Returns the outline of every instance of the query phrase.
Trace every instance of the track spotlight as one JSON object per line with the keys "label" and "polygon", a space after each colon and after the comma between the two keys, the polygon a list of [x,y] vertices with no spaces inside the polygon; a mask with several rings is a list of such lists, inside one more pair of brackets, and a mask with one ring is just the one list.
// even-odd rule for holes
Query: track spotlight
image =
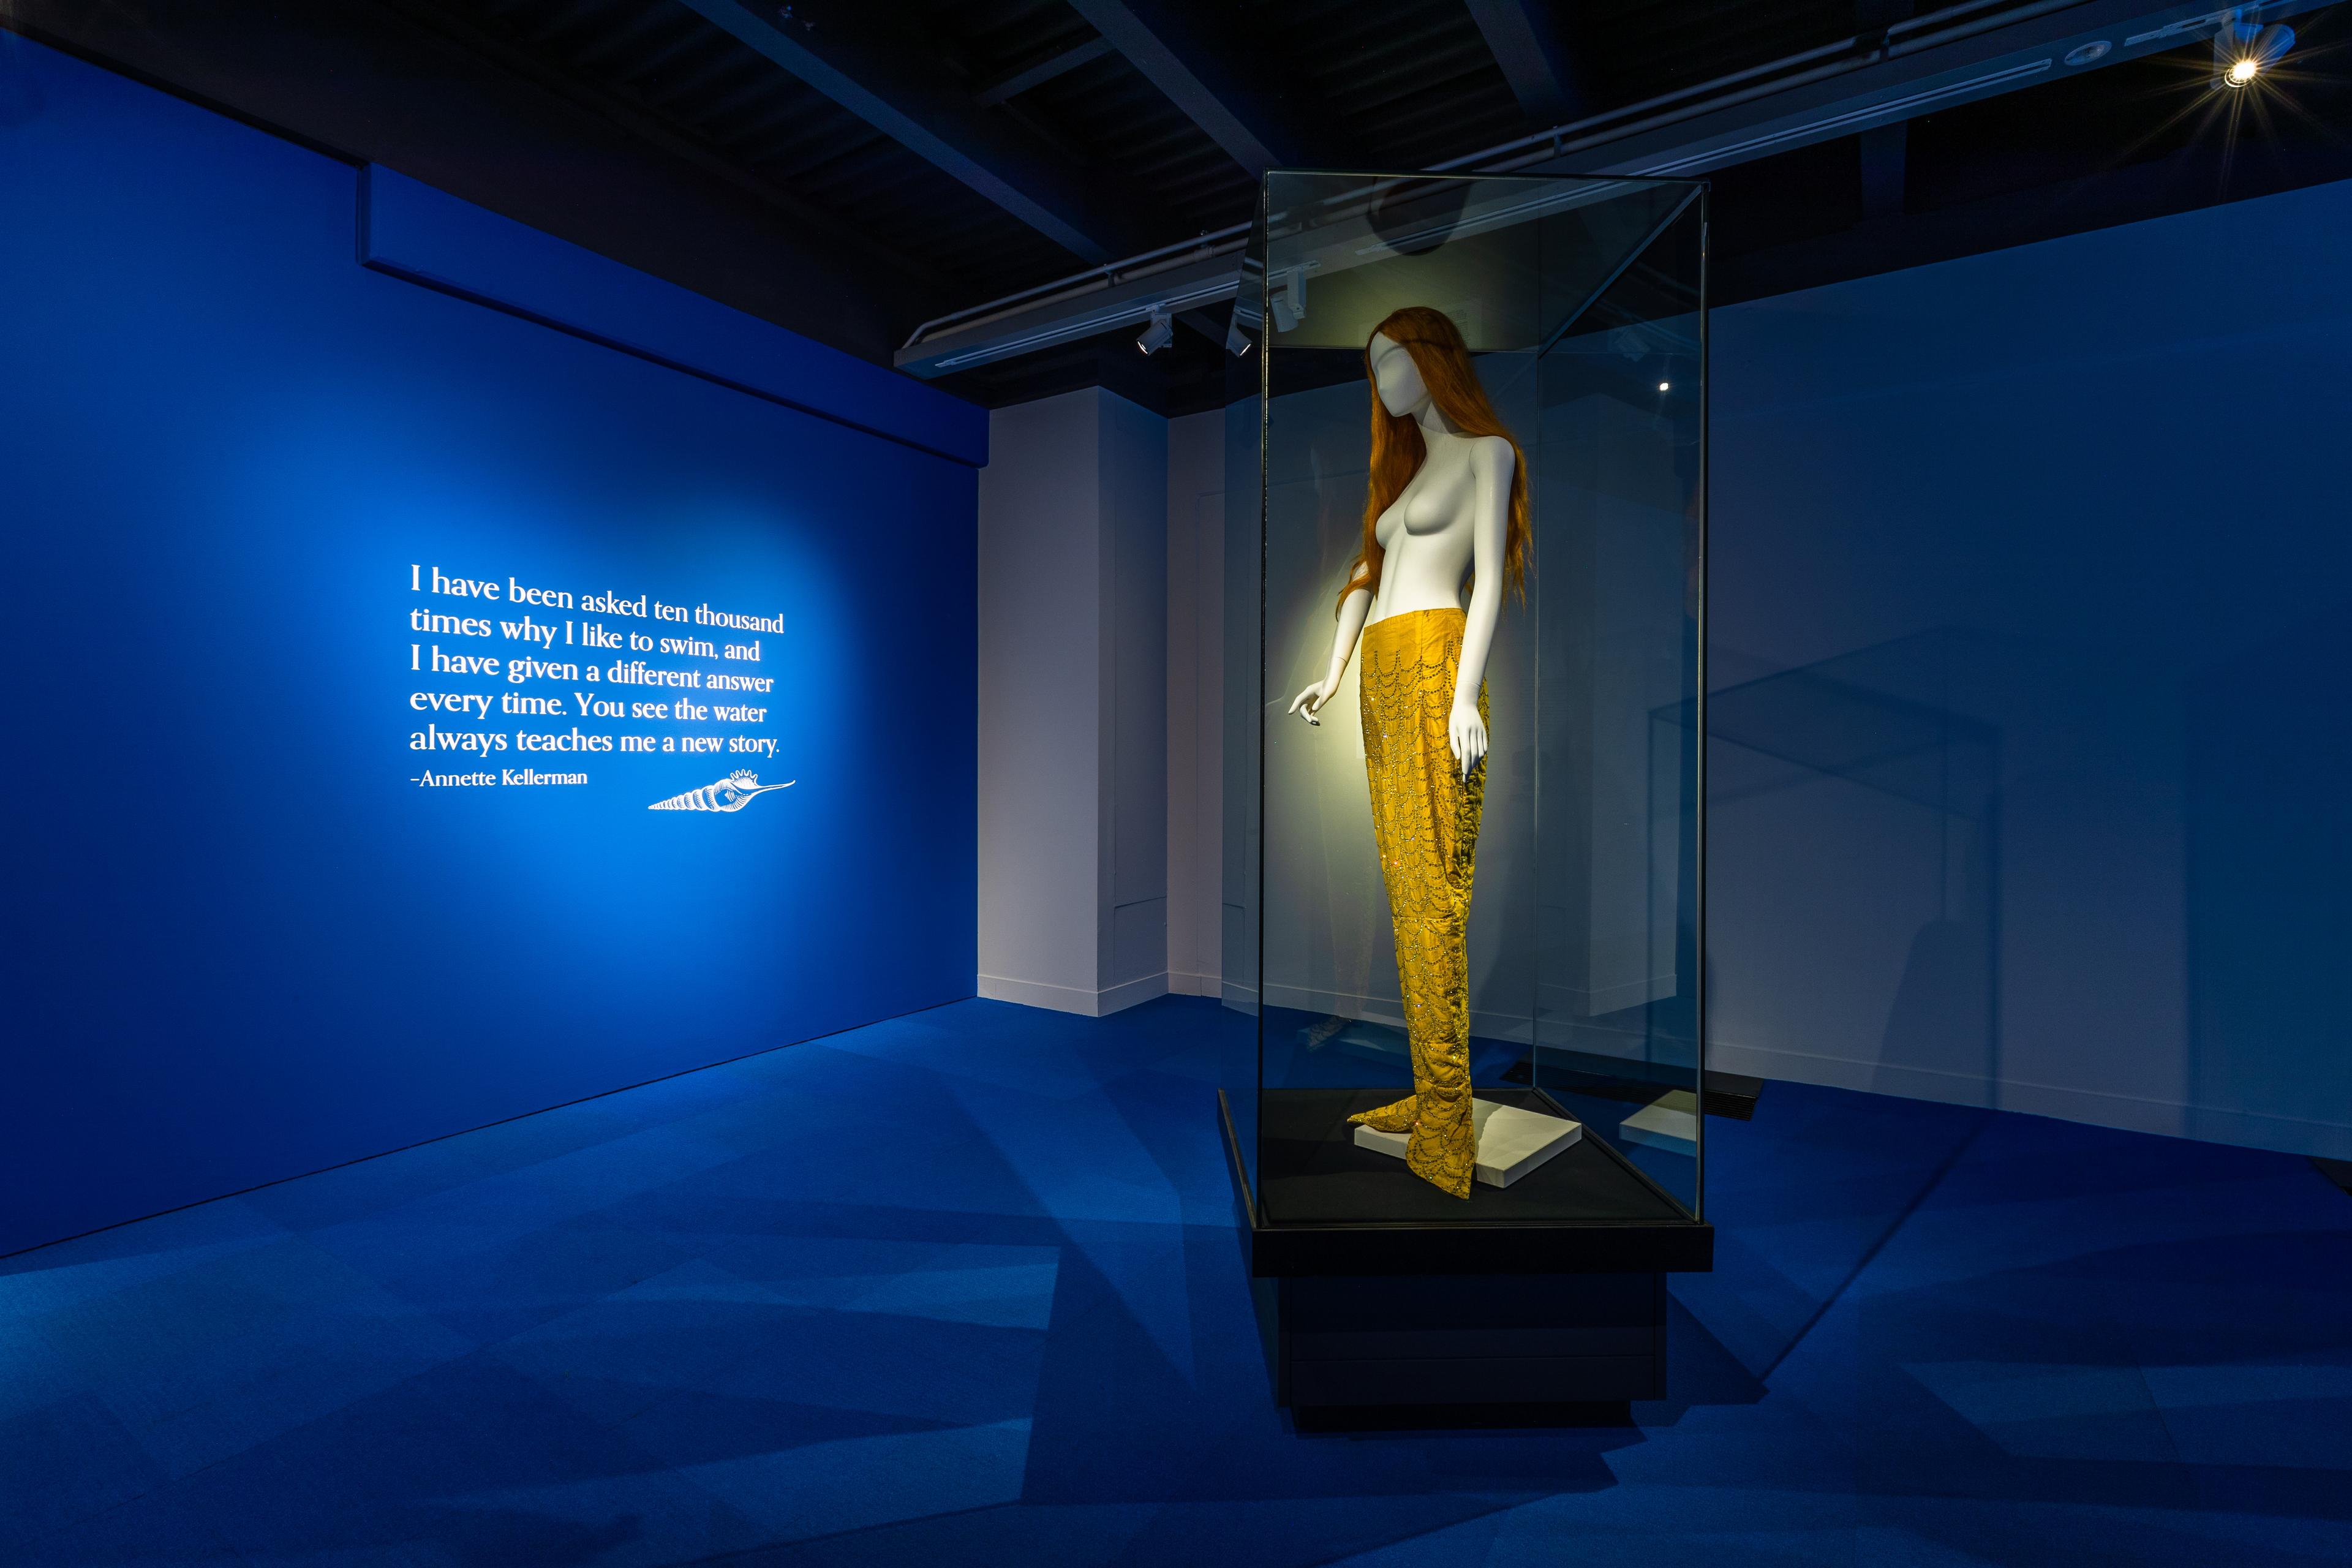
{"label": "track spotlight", "polygon": [[2294,31],[2281,23],[2262,26],[2232,19],[2222,22],[2214,37],[2216,79],[2230,86],[2242,88],[2249,85],[2284,57],[2294,42]]}
{"label": "track spotlight", "polygon": [[1148,356],[1167,346],[1173,339],[1173,330],[1170,310],[1164,306],[1150,307],[1149,323],[1137,340],[1136,347]]}
{"label": "track spotlight", "polygon": [[1270,303],[1277,330],[1286,332],[1297,329],[1306,315],[1306,267],[1289,268],[1282,276],[1282,292],[1272,297]]}

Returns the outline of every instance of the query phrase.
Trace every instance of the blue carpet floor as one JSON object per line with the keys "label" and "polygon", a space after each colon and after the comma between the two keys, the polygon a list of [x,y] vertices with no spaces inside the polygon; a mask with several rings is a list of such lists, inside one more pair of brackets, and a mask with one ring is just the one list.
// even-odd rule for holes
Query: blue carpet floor
{"label": "blue carpet floor", "polygon": [[1707,1173],[1721,1268],[1676,1282],[1675,1395],[1619,1427],[1301,1436],[1271,1406],[1247,1303],[1209,1095],[1211,1004],[1169,1000],[1097,1022],[973,1001],[659,1083],[0,1261],[0,1562],[72,1564],[1175,1563],[1578,1564],[2340,1563],[2352,1559],[2352,1203],[2300,1159],[1774,1083],[1751,1123],[1711,1122]]}

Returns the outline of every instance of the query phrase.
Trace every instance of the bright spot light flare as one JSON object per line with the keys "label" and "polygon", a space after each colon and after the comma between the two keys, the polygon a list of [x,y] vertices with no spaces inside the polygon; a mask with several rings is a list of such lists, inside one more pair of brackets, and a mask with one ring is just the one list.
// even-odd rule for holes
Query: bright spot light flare
{"label": "bright spot light flare", "polygon": [[2262,26],[2232,19],[2224,21],[2214,36],[2215,64],[2223,82],[2239,89],[2253,83],[2262,73],[2283,59],[2296,40],[2293,29],[2282,24]]}

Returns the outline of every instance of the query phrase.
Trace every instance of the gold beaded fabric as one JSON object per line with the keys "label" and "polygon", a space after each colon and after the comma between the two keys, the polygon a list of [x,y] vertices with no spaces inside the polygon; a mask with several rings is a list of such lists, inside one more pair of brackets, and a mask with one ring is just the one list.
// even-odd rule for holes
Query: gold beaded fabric
{"label": "gold beaded fabric", "polygon": [[[1468,1198],[1475,1173],[1475,1148],[1468,1051],[1466,930],[1484,784],[1484,759],[1465,782],[1449,743],[1448,728],[1465,622],[1461,609],[1439,608],[1391,616],[1366,627],[1360,654],[1362,729],[1375,836],[1389,897],[1414,1079],[1413,1096],[1349,1119],[1385,1131],[1408,1131],[1407,1165],[1413,1173],[1455,1196]],[[1482,721],[1488,710],[1483,685],[1477,701]]]}

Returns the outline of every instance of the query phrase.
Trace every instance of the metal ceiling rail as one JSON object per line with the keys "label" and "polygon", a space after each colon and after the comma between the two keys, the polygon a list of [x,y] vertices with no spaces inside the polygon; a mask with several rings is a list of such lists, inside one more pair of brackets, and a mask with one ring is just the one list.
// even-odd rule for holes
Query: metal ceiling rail
{"label": "metal ceiling rail", "polygon": [[936,333],[951,328],[961,330],[995,321],[1024,306],[1034,308],[1091,293],[1156,269],[1151,264],[1170,265],[1224,253],[1237,247],[1229,241],[1246,236],[1251,221],[1243,222],[1035,286],[924,322],[910,334],[901,353]]}
{"label": "metal ceiling rail", "polygon": [[[1887,59],[2084,5],[2088,0],[2036,0],[1967,22],[1960,18],[2002,4],[2004,0],[1968,0],[1887,27],[1883,42],[1870,46],[1871,34],[1857,34],[1761,65],[1431,166],[1434,173],[1475,163],[1482,173],[1501,173],[1654,128],[1688,120],[1864,68]],[[1898,39],[1898,34],[1914,34],[1940,21],[1952,24],[1932,34]],[[1803,69],[1816,61],[1829,62]]]}
{"label": "metal ceiling rail", "polygon": [[[2002,0],[1965,0],[1874,33],[1861,34],[1432,165],[1427,173],[1687,176],[2002,93],[2062,73],[2075,74],[2179,46],[2233,19],[2271,21],[2319,7],[2332,0],[2273,0],[2263,5],[2149,4],[2147,0],[2038,0],[2000,10]],[[919,327],[894,358],[898,368],[927,378],[1014,357],[1233,295],[1239,269],[1225,258],[1243,248],[1251,225],[1244,222],[935,319]]]}

